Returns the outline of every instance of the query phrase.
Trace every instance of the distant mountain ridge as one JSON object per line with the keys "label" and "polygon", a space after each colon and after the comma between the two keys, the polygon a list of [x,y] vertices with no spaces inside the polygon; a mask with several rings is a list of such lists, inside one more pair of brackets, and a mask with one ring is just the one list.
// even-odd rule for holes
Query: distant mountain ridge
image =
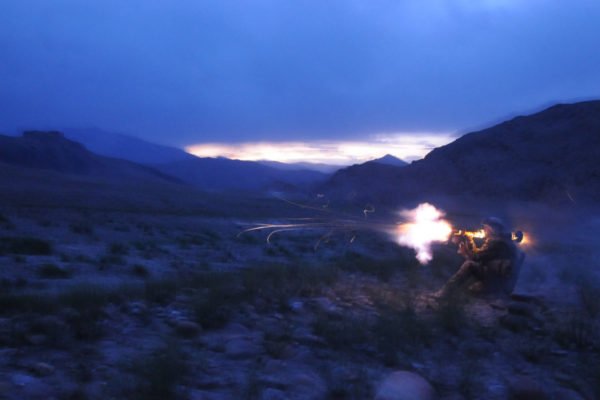
{"label": "distant mountain ridge", "polygon": [[[0,136],[0,163],[29,168],[44,169],[66,174],[113,180],[146,182],[157,180],[162,182],[183,183],[194,186],[199,189],[212,191],[241,190],[258,192],[275,191],[281,192],[304,191],[306,187],[325,180],[328,175],[314,170],[284,170],[275,168],[256,162],[233,160],[225,158],[200,158],[181,151],[183,158],[174,153],[170,153],[166,156],[176,155],[176,161],[144,165],[127,160],[99,155],[88,150],[86,146],[67,138],[61,131],[25,131],[22,136]],[[137,139],[124,137],[127,144],[122,151],[140,155],[151,146],[158,146],[160,152],[160,146],[141,141],[141,150],[136,148]],[[155,159],[156,153],[148,155],[147,160]]]}
{"label": "distant mountain ridge", "polygon": [[396,204],[404,201],[426,199],[434,195],[463,195],[499,198],[558,202],[597,201],[600,197],[600,101],[588,101],[574,104],[560,104],[529,116],[521,116],[481,131],[466,134],[450,144],[435,149],[424,158],[404,167],[396,167],[375,163],[367,163],[350,167],[339,171],[322,187],[323,191],[338,199]]}
{"label": "distant mountain ridge", "polygon": [[166,163],[190,159],[194,157],[183,150],[178,148],[156,144],[136,137],[107,131],[95,128],[87,129],[69,129],[63,130],[65,137],[83,144],[87,148],[94,153],[105,156],[119,158],[142,164],[150,165]]}
{"label": "distant mountain ridge", "polygon": [[7,164],[29,168],[49,170],[67,174],[85,176],[115,180],[127,180],[169,182],[177,182],[178,180],[149,167],[124,160],[97,155],[88,150],[81,144],[65,138],[61,132],[55,131],[26,131],[19,137],[0,135],[0,162]]}
{"label": "distant mountain ridge", "polygon": [[311,185],[325,180],[329,175],[313,170],[284,170],[264,165],[258,162],[235,160],[224,158],[201,158],[196,157],[192,159],[154,166],[165,174],[176,177],[187,183],[203,189],[215,191],[240,189],[245,190],[258,190],[281,189],[292,190],[299,186]]}
{"label": "distant mountain ridge", "polygon": [[302,162],[286,163],[277,161],[265,160],[259,160],[258,163],[271,167],[282,170],[311,170],[320,172],[325,173],[332,173],[340,169],[346,166],[340,165],[333,165],[320,163]]}
{"label": "distant mountain ridge", "polygon": [[79,141],[92,151],[102,155],[119,158],[146,165],[158,170],[181,181],[201,189],[215,191],[237,189],[259,191],[270,190],[275,188],[283,191],[296,190],[298,186],[303,186],[324,180],[327,176],[322,172],[318,172],[313,166],[299,165],[281,165],[277,162],[273,165],[265,165],[261,162],[233,160],[225,158],[198,157],[177,148],[160,145],[131,136],[106,131],[98,129],[68,129],[65,133],[66,137]]}

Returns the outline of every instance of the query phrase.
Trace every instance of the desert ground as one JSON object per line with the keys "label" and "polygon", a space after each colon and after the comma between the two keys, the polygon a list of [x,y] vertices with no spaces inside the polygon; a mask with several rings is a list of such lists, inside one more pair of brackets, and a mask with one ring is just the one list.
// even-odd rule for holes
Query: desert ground
{"label": "desert ground", "polygon": [[[92,207],[45,205],[44,198],[32,198],[28,205],[7,201],[0,211],[0,347],[0,398],[9,399],[364,399],[376,397],[384,380],[396,370],[410,371],[427,380],[440,399],[593,399],[600,395],[599,317],[597,236],[600,231],[600,217],[590,209],[554,209],[534,204],[458,207],[456,202],[448,216],[453,223],[476,227],[484,213],[498,212],[529,235],[523,249],[527,256],[514,296],[509,299],[476,298],[464,294],[433,307],[422,295],[438,289],[458,267],[462,261],[451,244],[437,244],[432,262],[422,267],[415,259],[414,251],[397,245],[389,235],[368,228],[349,231],[298,229],[277,233],[267,242],[271,230],[243,232],[260,223],[282,224],[290,218],[323,218],[323,212],[274,199],[267,200],[219,195],[219,199],[206,200],[203,210],[172,206],[129,209],[100,202]],[[393,224],[397,218],[392,211],[367,216],[372,220]],[[334,219],[343,214],[329,208],[325,217]],[[363,214],[357,209],[354,220],[361,222]]]}

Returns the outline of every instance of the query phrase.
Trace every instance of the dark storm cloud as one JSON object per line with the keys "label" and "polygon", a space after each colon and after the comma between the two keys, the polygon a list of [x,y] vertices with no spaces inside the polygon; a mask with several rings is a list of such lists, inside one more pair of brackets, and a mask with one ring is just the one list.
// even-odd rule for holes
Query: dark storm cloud
{"label": "dark storm cloud", "polygon": [[479,125],[517,111],[525,111],[555,101],[597,96],[600,92],[600,4],[596,1],[577,0],[564,2],[502,0],[360,1],[353,0],[311,1],[120,1],[5,1],[0,6],[0,128],[95,126],[134,134],[152,140],[180,145],[203,141],[300,140],[352,137],[380,133],[449,131]]}

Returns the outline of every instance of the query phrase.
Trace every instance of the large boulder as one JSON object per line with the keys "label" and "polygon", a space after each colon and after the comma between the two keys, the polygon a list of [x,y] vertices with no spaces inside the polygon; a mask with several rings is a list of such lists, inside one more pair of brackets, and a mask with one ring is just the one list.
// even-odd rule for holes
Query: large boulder
{"label": "large boulder", "polygon": [[387,376],[380,385],[375,396],[375,400],[434,400],[436,396],[434,389],[424,378],[417,374],[407,371],[396,371]]}

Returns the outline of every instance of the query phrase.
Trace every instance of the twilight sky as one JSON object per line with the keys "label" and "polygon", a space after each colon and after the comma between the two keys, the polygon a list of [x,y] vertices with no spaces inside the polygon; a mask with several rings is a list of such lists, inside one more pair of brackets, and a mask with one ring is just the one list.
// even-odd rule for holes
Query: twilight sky
{"label": "twilight sky", "polygon": [[[208,150],[228,149],[229,154],[273,146],[270,159],[290,148],[336,149],[343,144],[353,143],[363,151],[371,144],[408,159],[422,156],[426,149],[448,142],[454,135],[491,124],[513,114],[530,112],[552,103],[600,97],[600,0],[305,0],[174,0],[1,0],[0,5],[0,130],[9,131],[26,128],[96,127],[174,146]],[[406,146],[406,142],[421,144],[421,149]]]}

